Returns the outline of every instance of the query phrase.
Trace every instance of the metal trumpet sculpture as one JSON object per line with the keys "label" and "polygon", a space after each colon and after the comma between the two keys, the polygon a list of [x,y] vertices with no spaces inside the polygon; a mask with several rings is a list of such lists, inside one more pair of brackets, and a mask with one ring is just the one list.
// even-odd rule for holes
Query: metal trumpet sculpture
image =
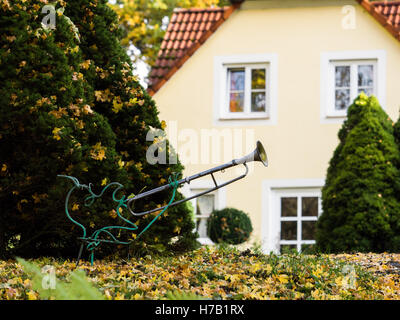
{"label": "metal trumpet sculpture", "polygon": [[[139,194],[131,198],[127,198],[123,196],[119,199],[116,198],[116,193],[124,187],[119,183],[113,182],[104,187],[100,194],[95,194],[92,190],[92,184],[86,185],[80,184],[77,178],[60,174],[59,177],[67,178],[73,181],[74,185],[68,192],[65,203],[65,211],[68,219],[82,229],[82,236],[77,239],[82,241],[77,260],[76,265],[78,265],[80,261],[85,242],[87,245],[86,249],[91,252],[90,257],[91,263],[93,266],[94,254],[95,249],[102,243],[108,243],[128,245],[133,241],[120,241],[111,232],[111,230],[121,230],[134,231],[138,229],[138,226],[121,215],[121,209],[125,208],[134,216],[141,216],[158,211],[161,211],[157,215],[138,235],[135,240],[137,240],[168,208],[201,196],[226,186],[245,177],[248,173],[248,168],[247,163],[253,161],[257,161],[262,163],[265,167],[269,166],[266,152],[261,142],[257,141],[256,148],[253,152],[239,159],[235,159],[227,163],[182,179],[176,181],[176,175],[169,177],[169,183],[165,185]],[[86,189],[90,194],[84,198],[84,205],[88,207],[93,204],[96,198],[100,198],[110,186],[117,186],[112,195],[113,201],[117,203],[116,212],[119,217],[130,226],[107,226],[96,230],[88,237],[86,228],[83,225],[72,218],[69,212],[69,200],[72,193],[77,189]],[[205,191],[184,199],[174,202],[174,200],[177,188],[181,185],[206,176],[210,174],[215,186]],[[135,201],[166,190],[173,188],[172,197],[167,205],[150,210],[138,213],[133,211],[132,204]],[[218,185],[213,174],[241,164],[244,165],[246,170],[242,175]],[[109,239],[100,238],[101,233],[107,235]]]}

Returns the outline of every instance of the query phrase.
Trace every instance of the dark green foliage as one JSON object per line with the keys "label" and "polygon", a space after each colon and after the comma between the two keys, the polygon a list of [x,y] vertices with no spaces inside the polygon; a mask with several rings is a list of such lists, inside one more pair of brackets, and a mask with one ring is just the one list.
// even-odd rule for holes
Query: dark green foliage
{"label": "dark green foliage", "polygon": [[253,229],[252,226],[251,221],[247,214],[240,210],[232,208],[225,208],[225,209],[213,211],[209,218],[207,222],[208,224],[208,235],[213,242],[217,243],[236,244],[240,244],[248,240]]}
{"label": "dark green foliage", "polygon": [[340,142],[333,155],[327,173],[326,182],[322,192],[322,199],[323,213],[317,224],[316,240],[318,249],[327,252],[367,252],[400,251],[400,176],[398,168],[400,158],[400,154],[393,135],[393,122],[383,110],[374,96],[368,98],[363,92],[349,108],[347,118],[338,134]]}
{"label": "dark green foliage", "polygon": [[[39,1],[22,2],[18,0],[11,5],[0,7],[0,27],[2,31],[0,43],[0,107],[0,162],[2,169],[0,175],[1,232],[0,255],[15,254],[23,256],[52,255],[76,255],[76,237],[82,234],[65,218],[64,203],[66,192],[72,184],[57,178],[58,173],[76,176],[85,181],[89,181],[98,186],[106,176],[109,180],[127,181],[127,173],[119,167],[120,157],[115,150],[115,136],[105,118],[90,109],[91,97],[87,95],[88,84],[81,74],[82,56],[70,22],[61,14],[57,18],[57,28],[53,30],[42,28],[41,23],[43,16],[40,10],[43,4]],[[100,202],[93,206],[92,215],[83,214],[76,218],[89,226],[91,222],[97,225],[110,223],[109,204]]]}
{"label": "dark green foliage", "polygon": [[[94,193],[99,194],[105,184],[115,181],[124,185],[125,196],[166,183],[171,172],[181,172],[182,165],[149,165],[146,160],[146,149],[153,142],[146,142],[148,127],[161,128],[154,103],[132,75],[132,67],[128,58],[118,41],[118,24],[114,12],[106,5],[106,1],[87,1],[59,2],[58,6],[67,6],[66,12],[58,11],[55,30],[44,28],[41,24],[43,3],[37,0],[26,2],[20,1],[1,3],[0,11],[0,107],[0,256],[17,255],[25,257],[44,255],[76,256],[79,245],[75,238],[82,235],[81,230],[67,219],[64,210],[64,201],[68,191],[73,185],[71,181],[57,177],[58,174],[76,176],[82,184],[92,183]],[[194,224],[184,205],[170,210],[145,233],[138,243],[168,246],[174,236],[177,249],[189,249],[195,244]],[[116,203],[111,200],[111,191],[104,198],[96,200],[89,209],[83,205],[85,193],[77,192],[72,195],[70,211],[74,218],[88,228],[88,235],[98,228],[110,225],[121,225],[115,214]],[[172,192],[165,192],[137,205],[135,212],[168,203]],[[139,233],[154,216],[135,219],[125,211],[124,216],[139,224]],[[96,257],[115,251],[116,247],[104,245],[96,253]],[[131,239],[132,235],[125,232],[117,236],[121,240]],[[74,27],[79,27],[79,33],[75,32]],[[183,198],[181,194],[177,194],[177,199]]]}
{"label": "dark green foliage", "polygon": [[[129,176],[129,181],[124,187],[135,195],[144,189],[148,190],[167,183],[169,176],[174,172],[179,173],[180,179],[183,167],[180,163],[174,164],[149,164],[146,160],[146,150],[154,141],[146,141],[146,136],[150,128],[162,129],[155,103],[132,74],[133,69],[130,58],[120,43],[121,33],[116,13],[107,4],[106,0],[93,1],[87,0],[78,0],[68,2],[65,12],[75,24],[79,30],[81,38],[80,47],[83,53],[85,61],[90,61],[90,67],[83,71],[85,77],[89,82],[94,100],[93,109],[104,116],[110,124],[117,137],[116,148],[122,158],[124,166]],[[194,223],[185,204],[171,208],[155,223],[143,235],[140,242],[134,244],[140,245],[143,241],[149,244],[159,244],[169,247],[172,237],[176,240],[173,247],[177,249],[191,249],[195,247],[197,234],[193,233]],[[165,205],[172,195],[172,191],[155,195],[135,204],[135,211],[139,212],[154,208],[158,205]],[[140,231],[153,219],[155,215],[142,217],[138,222]],[[182,199],[182,195],[178,192],[175,199]]]}

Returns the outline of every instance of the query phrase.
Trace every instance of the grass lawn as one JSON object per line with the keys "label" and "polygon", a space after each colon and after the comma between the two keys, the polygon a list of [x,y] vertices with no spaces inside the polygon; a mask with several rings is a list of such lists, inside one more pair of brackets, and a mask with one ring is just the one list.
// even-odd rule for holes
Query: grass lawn
{"label": "grass lawn", "polygon": [[[88,262],[84,262],[78,267],[86,272],[87,277],[106,299],[147,299],[190,298],[201,297],[211,299],[381,299],[400,299],[400,254],[371,254],[309,255],[298,254],[272,255],[264,255],[247,250],[242,252],[231,248],[203,247],[195,251],[174,257],[170,256],[145,257],[128,261],[95,261],[94,267]],[[0,299],[41,299],[41,295],[32,281],[32,276],[27,274],[21,264],[14,261],[0,261]],[[69,282],[71,271],[75,269],[75,263],[70,261],[42,258],[35,260],[29,260],[41,268],[46,265],[54,266],[58,283]]]}

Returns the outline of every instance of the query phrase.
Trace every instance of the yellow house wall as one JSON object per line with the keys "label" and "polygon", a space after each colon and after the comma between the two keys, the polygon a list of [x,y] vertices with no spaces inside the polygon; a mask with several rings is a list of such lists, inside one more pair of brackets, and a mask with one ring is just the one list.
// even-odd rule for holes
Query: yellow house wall
{"label": "yellow house wall", "polygon": [[[386,82],[386,110],[393,120],[397,120],[400,103],[399,77],[400,73],[400,43],[395,39],[355,1],[316,1],[280,0],[278,1],[246,1],[239,10],[235,11],[153,97],[160,111],[160,118],[168,122],[177,121],[178,131],[184,129],[196,129],[200,136],[200,129],[246,128],[254,130],[254,139],[261,140],[266,148],[270,163],[269,167],[265,168],[260,164],[256,164],[252,173],[243,180],[226,187],[226,205],[244,210],[251,215],[254,228],[253,239],[259,239],[261,234],[262,214],[262,182],[279,179],[324,179],[329,160],[338,142],[337,133],[342,123],[321,123],[320,95],[321,77],[321,52],[361,50],[385,50],[387,59]],[[241,54],[259,54],[262,53],[274,53],[278,55],[277,123],[267,125],[249,124],[234,126],[214,125],[214,57]],[[356,29],[343,29],[341,24],[344,16],[342,10],[344,5],[353,5],[356,10]],[[185,174],[189,175],[216,166],[211,164],[186,164]],[[229,179],[232,175],[220,176],[225,180]]]}

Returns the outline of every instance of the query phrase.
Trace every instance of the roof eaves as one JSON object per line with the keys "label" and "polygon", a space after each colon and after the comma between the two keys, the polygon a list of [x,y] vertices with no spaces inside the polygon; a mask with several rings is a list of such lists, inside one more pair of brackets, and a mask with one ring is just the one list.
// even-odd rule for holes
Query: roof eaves
{"label": "roof eaves", "polygon": [[392,23],[375,7],[375,5],[367,0],[357,0],[358,3],[370,14],[390,33],[391,33],[393,37],[400,41],[400,31],[394,27]]}
{"label": "roof eaves", "polygon": [[[217,29],[222,23],[226,21],[229,17],[236,9],[240,7],[240,5],[236,4],[230,6],[225,10],[221,19],[214,23],[209,30],[202,35],[199,40],[194,43],[188,50],[186,50],[185,54],[181,57],[175,62],[173,67],[156,83],[148,88],[147,91],[152,97],[179,69],[195,52],[199,48]],[[174,13],[181,12],[188,9],[174,9]]]}

